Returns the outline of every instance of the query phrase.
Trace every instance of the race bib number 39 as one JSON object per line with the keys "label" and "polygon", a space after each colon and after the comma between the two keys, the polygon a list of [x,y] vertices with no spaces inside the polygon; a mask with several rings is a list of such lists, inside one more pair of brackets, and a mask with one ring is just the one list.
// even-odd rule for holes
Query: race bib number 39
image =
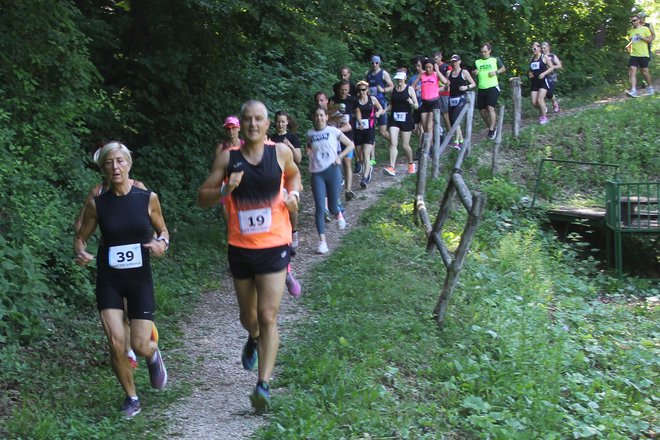
{"label": "race bib number 39", "polygon": [[142,260],[141,245],[138,243],[133,244],[109,247],[109,266],[115,269],[129,269],[142,267]]}
{"label": "race bib number 39", "polygon": [[260,209],[238,211],[239,222],[241,233],[245,235],[269,232],[272,224],[272,219],[271,208],[264,208]]}

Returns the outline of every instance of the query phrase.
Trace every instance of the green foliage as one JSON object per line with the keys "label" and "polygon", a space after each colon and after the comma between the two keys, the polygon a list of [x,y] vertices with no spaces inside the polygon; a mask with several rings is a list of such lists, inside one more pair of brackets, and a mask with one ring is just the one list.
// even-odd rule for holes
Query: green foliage
{"label": "green foliage", "polygon": [[522,188],[514,182],[513,182],[497,177],[492,178],[492,179],[482,182],[481,186],[482,190],[486,193],[489,206],[494,209],[506,209],[515,206],[519,203],[521,198],[524,193]]}
{"label": "green foliage", "polygon": [[[280,356],[281,372],[272,386],[286,389],[286,393],[277,393],[270,425],[262,430],[258,438],[374,438],[387,437],[425,439],[448,438],[579,438],[599,435],[608,438],[636,438],[656,431],[653,386],[657,381],[658,349],[650,342],[659,330],[657,309],[645,306],[644,297],[660,293],[648,284],[626,285],[596,273],[592,264],[583,262],[573,250],[540,231],[534,223],[516,219],[512,228],[501,232],[498,215],[486,215],[452,301],[445,328],[439,333],[430,314],[445,276],[437,257],[426,257],[419,227],[392,212],[407,211],[400,191],[389,191],[381,202],[365,215],[364,227],[345,236],[342,247],[314,270],[306,289],[313,294],[302,297],[315,318],[304,323]],[[460,231],[462,224],[450,221],[446,226],[449,233]],[[636,293],[640,299],[622,297],[623,291]]]}

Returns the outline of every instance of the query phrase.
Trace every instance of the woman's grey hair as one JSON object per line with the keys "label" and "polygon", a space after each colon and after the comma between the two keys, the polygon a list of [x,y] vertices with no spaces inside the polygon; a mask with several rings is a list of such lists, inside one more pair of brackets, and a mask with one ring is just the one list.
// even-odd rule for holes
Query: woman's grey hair
{"label": "woman's grey hair", "polygon": [[121,143],[117,141],[112,141],[105,144],[101,149],[97,150],[94,154],[94,160],[100,169],[103,169],[103,165],[108,155],[112,152],[119,150],[124,156],[128,163],[132,166],[132,159],[131,152],[126,146]]}

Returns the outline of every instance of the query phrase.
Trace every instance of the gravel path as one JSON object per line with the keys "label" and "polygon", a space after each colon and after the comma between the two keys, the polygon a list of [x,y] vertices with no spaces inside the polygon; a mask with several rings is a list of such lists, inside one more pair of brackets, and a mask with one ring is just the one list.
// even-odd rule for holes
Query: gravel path
{"label": "gravel path", "polygon": [[[172,355],[182,355],[197,362],[190,377],[176,378],[175,364],[168,369],[171,381],[184,380],[190,383],[192,388],[191,395],[183,397],[167,411],[168,423],[168,439],[204,439],[235,440],[248,438],[260,427],[269,422],[267,417],[256,415],[251,407],[248,396],[257,381],[256,371],[246,371],[241,367],[240,356],[247,333],[241,326],[238,318],[239,312],[231,277],[227,271],[222,278],[220,290],[207,292],[202,295],[191,314],[197,319],[182,323],[183,342],[181,347],[170,351]],[[325,225],[330,253],[323,255],[316,255],[318,239],[314,223],[314,206],[309,185],[301,194],[301,210],[298,228],[301,243],[292,262],[293,272],[302,285],[303,295],[311,294],[305,287],[310,267],[328,257],[338,245],[342,236],[356,226],[361,212],[376,202],[382,190],[401,181],[406,173],[404,163],[398,163],[396,177],[384,176],[380,165],[375,168],[372,181],[366,190],[359,189],[358,180],[354,177],[355,199],[345,204],[348,227],[344,232],[338,230],[334,221]],[[281,344],[287,344],[290,333],[298,320],[305,316],[306,312],[301,302],[285,293],[281,306],[279,321]],[[273,389],[273,395],[277,398],[278,389]],[[276,363],[274,377],[278,372]]]}

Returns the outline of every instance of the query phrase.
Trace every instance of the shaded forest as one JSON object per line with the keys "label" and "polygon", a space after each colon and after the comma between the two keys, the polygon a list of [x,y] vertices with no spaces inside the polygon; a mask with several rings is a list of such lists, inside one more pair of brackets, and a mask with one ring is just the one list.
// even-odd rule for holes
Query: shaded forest
{"label": "shaded forest", "polygon": [[72,223],[86,193],[100,177],[91,163],[91,154],[102,140],[120,139],[136,154],[132,174],[159,193],[169,225],[215,221],[211,213],[195,208],[195,193],[209,167],[224,117],[237,112],[241,103],[250,98],[262,99],[271,111],[286,109],[305,125],[315,90],[330,91],[340,65],[350,65],[355,79],[363,76],[372,53],[380,53],[386,71],[410,64],[411,57],[441,49],[447,54],[460,53],[466,65],[471,65],[482,42],[490,42],[508,68],[507,77],[526,72],[531,41],[550,41],[566,66],[557,88],[560,94],[597,87],[624,78],[626,55],[622,48],[632,1],[496,1],[446,2],[415,0],[325,1],[174,0],[108,1],[33,0],[5,2],[0,6],[0,130],[0,190],[0,345],[27,344],[42,335],[50,313],[90,305],[93,279],[72,263]]}

